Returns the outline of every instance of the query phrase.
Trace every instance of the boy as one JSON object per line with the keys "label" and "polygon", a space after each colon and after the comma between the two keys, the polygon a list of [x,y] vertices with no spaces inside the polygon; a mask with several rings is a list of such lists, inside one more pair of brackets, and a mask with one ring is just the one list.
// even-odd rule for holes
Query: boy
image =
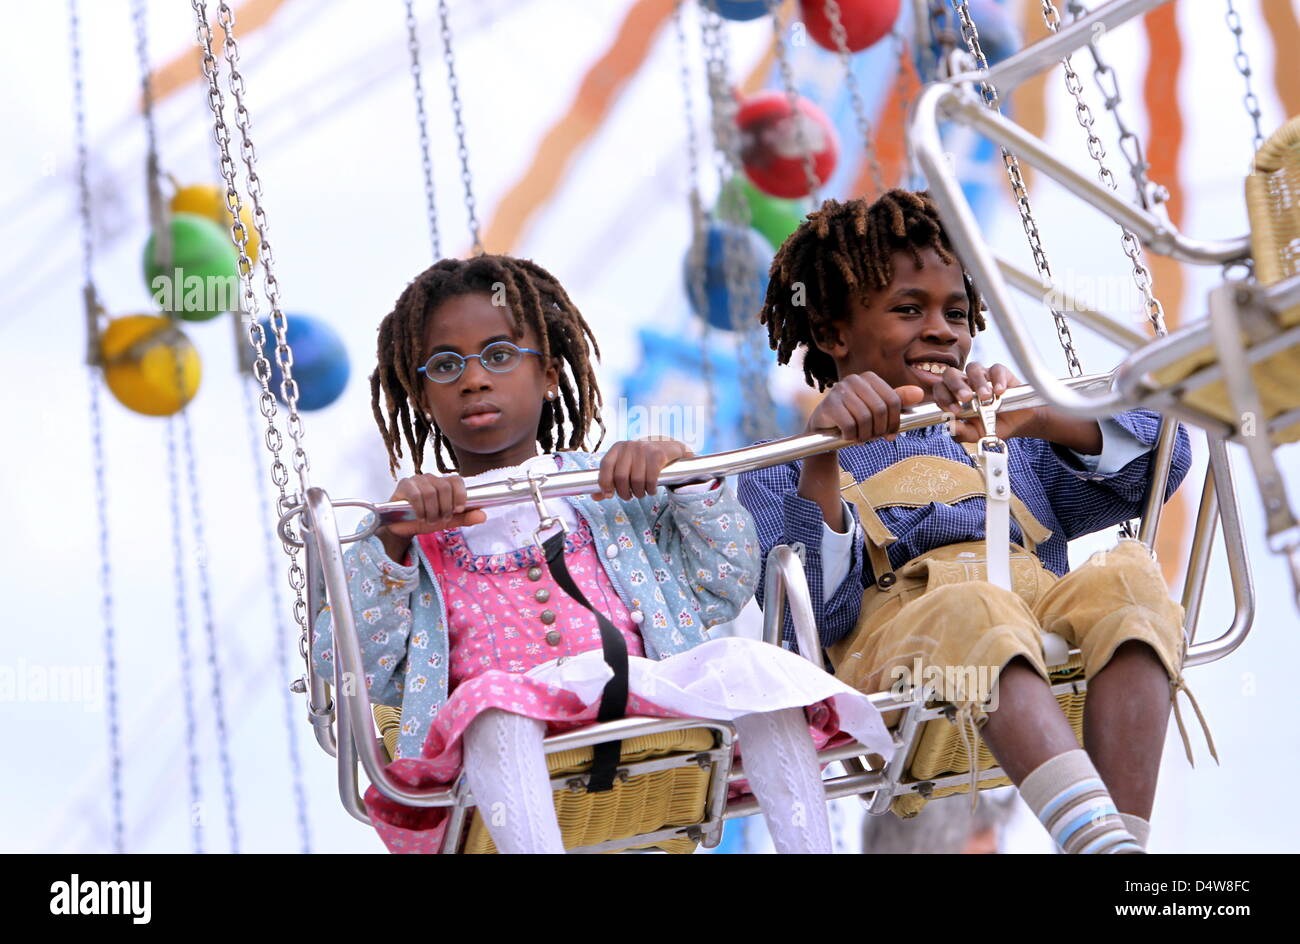
{"label": "boy", "polygon": [[[894,190],[875,201],[826,202],[785,242],[776,258],[761,318],[781,364],[803,348],[805,379],[828,393],[807,421],[807,430],[832,429],[861,445],[741,476],[737,494],[756,519],[765,556],[776,543],[802,544],[821,637],[842,680],[866,692],[885,690],[900,666],[960,667],[997,680],[997,711],[985,712],[989,699],[951,687],[937,696],[956,705],[962,722],[981,726],[989,748],[1058,844],[1068,852],[1141,852],[1146,836],[1173,690],[1182,687],[1182,608],[1170,600],[1159,570],[1144,545],[1128,540],[1068,575],[1067,541],[1140,515],[1160,417],[1137,410],[1103,421],[1081,420],[1045,407],[1001,413],[995,431],[1007,444],[1012,499],[1012,592],[985,581],[984,482],[962,444],[984,435],[978,419],[899,434],[901,410],[928,400],[953,412],[977,395],[985,400],[1021,382],[1004,366],[967,363],[973,334],[984,326],[978,292],[953,252],[935,207],[926,194]],[[1083,651],[1088,682],[1083,751],[1049,689],[1040,633],[1055,632]],[[1167,492],[1177,487],[1191,463],[1187,434],[1180,427]]]}

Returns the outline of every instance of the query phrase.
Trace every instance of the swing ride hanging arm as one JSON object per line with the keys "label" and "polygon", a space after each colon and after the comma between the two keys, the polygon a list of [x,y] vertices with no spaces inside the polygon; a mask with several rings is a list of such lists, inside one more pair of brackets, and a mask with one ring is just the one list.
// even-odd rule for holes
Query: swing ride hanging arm
{"label": "swing ride hanging arm", "polygon": [[[1049,145],[1006,118],[988,109],[972,94],[963,92],[958,83],[971,80],[972,73],[928,88],[921,98],[927,102],[924,115],[919,101],[913,124],[914,135],[924,116],[933,122],[938,115],[972,127],[996,143],[1014,152],[1080,198],[1137,235],[1141,242],[1158,253],[1195,265],[1221,265],[1245,259],[1250,255],[1249,235],[1245,235],[1229,240],[1198,240],[1183,234],[1163,215],[1135,206],[1110,189],[1080,173],[1054,153]],[[938,137],[936,133],[924,142],[926,146]]]}
{"label": "swing ride hanging arm", "polygon": [[[1016,363],[1026,371],[1028,381],[1052,405],[1084,417],[1101,418],[1120,412],[1129,404],[1123,393],[1112,388],[1099,396],[1086,395],[1057,380],[1036,351],[1016,312],[996,257],[981,237],[978,223],[945,156],[937,127],[941,110],[949,117],[961,116],[984,130],[1016,126],[989,111],[975,96],[942,82],[929,86],[918,99],[912,125],[912,142],[918,161],[926,175],[933,196],[961,258],[972,271]],[[1111,203],[1124,207],[1128,215],[1120,221],[1146,242],[1158,229],[1172,240],[1167,228],[1155,217],[1132,207],[1107,189],[1062,166],[1037,139],[1021,134],[1000,139],[990,132],[989,136],[1032,157],[1036,166],[1053,161],[1063,173],[1051,175],[1068,184],[1062,177],[1067,173],[1078,186],[1070,188],[1096,197],[1095,204],[1109,211]],[[1240,253],[1235,243],[1185,252],[1184,256],[1217,262],[1249,252],[1243,237]],[[1180,234],[1176,237],[1189,246],[1193,245]]]}
{"label": "swing ride hanging arm", "polygon": [[1005,95],[1030,78],[1060,63],[1063,59],[1090,43],[1094,43],[1101,35],[1166,3],[1171,0],[1113,0],[1100,6],[1049,36],[1025,48],[983,72],[956,76],[952,82],[985,82],[995,87],[999,95]]}

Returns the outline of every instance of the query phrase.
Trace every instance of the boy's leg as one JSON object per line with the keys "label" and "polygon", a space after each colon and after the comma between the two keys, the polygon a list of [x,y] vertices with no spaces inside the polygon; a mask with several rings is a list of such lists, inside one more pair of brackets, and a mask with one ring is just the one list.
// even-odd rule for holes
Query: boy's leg
{"label": "boy's leg", "polygon": [[1170,599],[1162,575],[1147,549],[1137,541],[1123,541],[1113,550],[1100,553],[1056,583],[1034,606],[1044,628],[1075,641],[1084,654],[1088,688],[1084,718],[1084,745],[1121,811],[1146,820],[1150,818],[1171,705],[1171,679],[1178,679],[1183,647],[1182,608]]}
{"label": "boy's leg", "polygon": [[1046,682],[1024,659],[1016,658],[1003,669],[998,680],[998,708],[990,713],[981,733],[994,756],[1015,784],[1020,785],[1027,775],[1053,757],[1078,748],[1074,732]]}
{"label": "boy's leg", "polygon": [[1141,848],[1119,814],[1103,780],[1084,752],[1078,749],[1074,733],[1044,679],[1021,658],[1008,663],[999,677],[998,708],[989,714],[982,734],[998,761],[1057,844],[1068,853],[1137,853]]}
{"label": "boy's leg", "polygon": [[1084,752],[1079,749],[1071,727],[1050,690],[1042,660],[1040,631],[1037,619],[1020,596],[982,581],[966,581],[934,587],[897,609],[885,625],[863,627],[859,638],[851,639],[835,653],[837,671],[855,686],[871,692],[889,687],[886,681],[897,668],[942,668],[939,697],[968,712],[985,704],[991,693],[947,688],[973,672],[977,682],[997,676],[997,708],[988,714],[982,733],[993,753],[1053,837],[1068,852],[1140,852],[1121,822],[1105,787]]}
{"label": "boy's leg", "polygon": [[1107,784],[1120,811],[1150,820],[1171,704],[1168,673],[1150,647],[1140,642],[1130,641],[1119,646],[1105,668],[1089,681],[1084,720],[1085,745],[1099,773]]}

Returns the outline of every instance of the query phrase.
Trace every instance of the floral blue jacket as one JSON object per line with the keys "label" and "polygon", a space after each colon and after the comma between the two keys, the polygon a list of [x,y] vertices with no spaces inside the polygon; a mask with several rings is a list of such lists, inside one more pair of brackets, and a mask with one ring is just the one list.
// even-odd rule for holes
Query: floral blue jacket
{"label": "floral blue jacket", "polygon": [[[569,499],[604,551],[599,556],[620,598],[638,620],[647,658],[660,659],[706,642],[706,628],[733,619],[755,593],[760,563],[758,535],[751,517],[725,484],[716,490],[685,493],[659,489],[655,495],[626,501],[616,497],[599,502],[585,495]],[[447,614],[441,589],[418,541],[411,542],[416,561],[409,566],[390,560],[377,537],[350,545],[343,559],[360,640],[367,689],[372,702],[403,707],[397,757],[418,757],[430,722],[448,696],[448,645]],[[328,605],[317,614],[312,641],[312,654],[318,673],[334,679],[332,627]],[[600,455],[563,452],[561,471],[599,467]]]}

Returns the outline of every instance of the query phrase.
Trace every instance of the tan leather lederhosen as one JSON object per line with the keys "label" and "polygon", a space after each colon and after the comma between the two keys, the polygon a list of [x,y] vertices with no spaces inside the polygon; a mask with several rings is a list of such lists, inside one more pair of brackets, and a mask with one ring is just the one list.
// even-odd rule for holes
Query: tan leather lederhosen
{"label": "tan leather lederhosen", "polygon": [[[976,467],[934,455],[911,456],[860,482],[842,471],[841,494],[856,506],[876,582],[865,590],[855,629],[827,651],[846,683],[874,692],[889,686],[882,676],[898,658],[923,657],[927,664],[948,665],[985,664],[997,669],[1014,655],[1023,655],[1044,678],[1049,678],[1042,651],[1042,631],[1058,632],[1083,650],[1088,677],[1101,669],[1120,642],[1134,638],[1151,645],[1167,669],[1174,687],[1186,691],[1181,675],[1183,648],[1181,608],[1168,599],[1163,580],[1147,549],[1136,542],[1123,542],[1111,555],[1110,580],[1146,594],[1142,609],[1158,616],[1152,626],[1108,625],[1104,617],[1081,639],[1068,630],[1039,620],[1055,621],[1056,602],[1072,585],[1076,594],[1070,613],[1089,610],[1088,601],[1077,597],[1079,582],[1099,578],[1094,561],[1062,584],[1033,551],[1053,534],[1013,495],[1010,512],[1023,534],[1023,547],[1011,545],[1012,595],[989,585],[969,591],[980,596],[961,599],[994,615],[988,631],[971,638],[949,627],[912,618],[900,625],[894,617],[909,603],[948,585],[986,580],[985,541],[963,542],[929,550],[896,569],[890,564],[886,549],[897,540],[877,514],[884,507],[922,507],[935,502],[951,504],[985,495],[984,478]],[[977,718],[983,713],[977,705],[971,705]]]}

